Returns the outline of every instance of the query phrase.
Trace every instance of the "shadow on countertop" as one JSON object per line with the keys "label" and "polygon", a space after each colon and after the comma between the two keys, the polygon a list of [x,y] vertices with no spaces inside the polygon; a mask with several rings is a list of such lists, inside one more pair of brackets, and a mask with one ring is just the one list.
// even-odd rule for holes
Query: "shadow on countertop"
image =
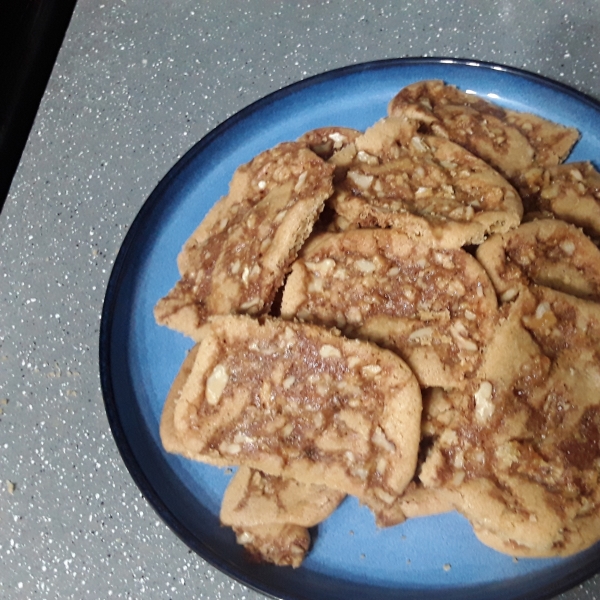
{"label": "shadow on countertop", "polygon": [[5,0],[0,5],[0,212],[5,201],[59,50],[76,4],[76,0]]}

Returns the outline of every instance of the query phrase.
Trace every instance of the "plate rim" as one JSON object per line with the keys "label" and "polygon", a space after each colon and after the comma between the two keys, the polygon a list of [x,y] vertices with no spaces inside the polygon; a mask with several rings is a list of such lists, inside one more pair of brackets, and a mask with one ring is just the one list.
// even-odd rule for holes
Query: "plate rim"
{"label": "plate rim", "polygon": [[[211,566],[219,570],[228,577],[265,596],[285,600],[298,600],[299,596],[266,589],[243,574],[232,569],[230,564],[218,556],[184,524],[174,515],[151,482],[136,457],[119,417],[117,400],[113,385],[111,363],[112,325],[118,294],[125,274],[127,259],[144,224],[158,206],[165,191],[194,158],[221,135],[254,113],[292,94],[328,81],[362,72],[410,66],[442,65],[477,68],[505,73],[549,88],[587,105],[600,113],[600,101],[566,84],[528,70],[495,62],[453,57],[399,57],[374,60],[352,64],[321,72],[279,88],[245,106],[217,125],[196,142],[168,169],[141,205],[121,243],[110,273],[102,305],[98,349],[100,384],[104,407],[111,432],[122,460],[129,474],[145,499],[161,519],[182,542]],[[568,574],[565,580],[550,589],[541,589],[539,593],[511,596],[515,600],[547,600],[574,587],[600,572],[600,561],[596,566],[592,564]],[[399,596],[412,591],[398,588]],[[475,591],[480,585],[470,589]]]}

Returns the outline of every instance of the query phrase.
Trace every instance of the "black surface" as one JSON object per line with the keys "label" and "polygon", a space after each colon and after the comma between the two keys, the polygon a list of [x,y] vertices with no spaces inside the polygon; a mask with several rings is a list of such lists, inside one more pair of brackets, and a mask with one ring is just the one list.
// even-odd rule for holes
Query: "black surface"
{"label": "black surface", "polygon": [[3,0],[0,4],[0,210],[2,209],[55,61],[77,0]]}

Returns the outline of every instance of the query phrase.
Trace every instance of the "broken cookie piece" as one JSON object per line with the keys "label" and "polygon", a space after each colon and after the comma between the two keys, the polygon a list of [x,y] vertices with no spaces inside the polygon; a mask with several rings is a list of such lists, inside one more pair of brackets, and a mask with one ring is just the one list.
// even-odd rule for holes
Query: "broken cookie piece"
{"label": "broken cookie piece", "polygon": [[306,540],[311,538],[307,529],[316,525],[324,520],[334,511],[345,496],[345,494],[322,485],[303,484],[294,480],[268,475],[257,470],[241,466],[231,480],[224,495],[220,513],[220,519],[222,524],[232,527],[236,533],[236,539],[250,550],[255,557],[264,561],[296,567],[300,565],[308,548]]}
{"label": "broken cookie piece", "polygon": [[241,466],[232,478],[226,490],[221,507],[220,518],[223,524],[231,526],[256,526],[269,523],[291,523],[308,527],[316,525],[327,518],[337,507],[344,498],[345,494],[324,485],[305,484],[292,479],[287,479],[266,474],[258,470]]}
{"label": "broken cookie piece", "polygon": [[355,141],[357,152],[356,157],[348,168],[345,179],[336,184],[336,192],[329,202],[339,217],[338,229],[363,228],[398,228],[411,238],[433,246],[457,248],[467,244],[481,243],[487,234],[497,231],[507,231],[519,224],[522,214],[522,204],[517,192],[506,180],[487,164],[460,146],[446,139],[417,133],[416,122],[400,118],[389,117],[378,122]]}
{"label": "broken cookie piece", "polygon": [[384,501],[400,495],[413,476],[418,453],[421,406],[420,390],[414,375],[402,360],[394,354],[368,343],[347,339],[319,327],[270,319],[262,322],[242,315],[212,318],[206,338],[199,345],[192,369],[172,407],[173,428],[186,456],[215,465],[246,465],[271,475],[287,477],[304,483],[324,485],[339,491],[363,497],[370,495]]}
{"label": "broken cookie piece", "polygon": [[458,387],[476,370],[495,323],[497,303],[495,291],[485,271],[471,255],[460,249],[437,249],[415,242],[397,230],[355,230],[343,233],[325,233],[314,237],[304,246],[300,258],[294,263],[283,293],[281,316],[338,328],[346,335],[372,341],[397,353],[410,365],[421,386]]}
{"label": "broken cookie piece", "polygon": [[262,314],[268,311],[291,263],[301,245],[308,236],[332,191],[333,168],[308,149],[305,144],[289,142],[263,153],[239,170],[234,177],[229,194],[216,204],[182,250],[178,261],[182,276],[173,289],[155,306],[155,317],[158,323],[179,331],[197,341],[201,340],[207,319],[214,314]]}
{"label": "broken cookie piece", "polygon": [[580,136],[576,129],[560,125],[538,116],[503,108],[474,93],[468,93],[437,79],[414,83],[402,89],[391,101],[387,113],[392,116],[401,116],[417,120],[420,124],[420,131],[446,138],[460,145],[492,166],[516,186],[523,172],[533,167],[549,167],[562,163]]}
{"label": "broken cookie piece", "polygon": [[592,241],[578,228],[558,219],[538,219],[521,225],[513,231],[492,236],[477,248],[476,256],[489,275],[501,301],[509,301],[515,298],[521,289],[533,283],[549,287],[582,298],[596,301],[600,300],[600,251]]}
{"label": "broken cookie piece", "polygon": [[583,229],[584,232],[594,239],[600,238],[600,174],[590,162],[577,162],[564,164],[552,167],[532,169],[523,174],[520,186],[524,202],[527,206],[527,210],[547,213]]}

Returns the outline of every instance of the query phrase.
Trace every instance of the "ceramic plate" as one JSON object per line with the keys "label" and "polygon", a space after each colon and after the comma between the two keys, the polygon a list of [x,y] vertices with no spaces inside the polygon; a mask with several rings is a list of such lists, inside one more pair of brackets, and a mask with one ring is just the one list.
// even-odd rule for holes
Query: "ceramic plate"
{"label": "ceramic plate", "polygon": [[376,527],[371,513],[350,497],[314,533],[314,547],[300,569],[259,566],[247,562],[230,529],[219,526],[219,503],[231,474],[224,470],[199,464],[163,452],[159,437],[159,420],[165,397],[191,342],[179,334],[155,324],[152,311],[157,300],[169,291],[178,278],[176,257],[182,245],[212,205],[226,192],[234,169],[260,152],[318,126],[335,125],[364,129],[386,114],[387,103],[403,86],[422,79],[441,79],[512,109],[533,112],[560,123],[578,128],[583,134],[569,160],[600,159],[600,104],[565,86],[522,71],[486,63],[432,59],[398,59],[350,66],[302,81],[263,98],[227,120],[194,146],[170,171],[144,204],[128,233],[116,261],[107,290],[101,323],[100,370],[106,409],[115,440],[133,479],[162,518],[192,550],[228,575],[263,593],[287,600],[366,600],[446,598],[529,599],[550,598],[596,572],[600,564],[599,546],[571,558],[547,560],[515,560],[483,546],[476,539],[467,521],[456,513],[413,520],[383,531]]}

